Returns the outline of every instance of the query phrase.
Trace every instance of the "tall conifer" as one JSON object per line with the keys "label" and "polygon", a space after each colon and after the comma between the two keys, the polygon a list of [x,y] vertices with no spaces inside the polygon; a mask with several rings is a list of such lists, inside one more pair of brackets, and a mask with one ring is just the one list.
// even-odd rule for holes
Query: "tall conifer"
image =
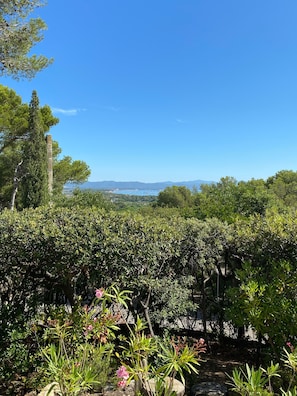
{"label": "tall conifer", "polygon": [[48,164],[47,159],[47,149],[39,107],[39,100],[36,91],[33,91],[31,101],[29,105],[29,118],[28,139],[26,142],[24,152],[24,168],[25,176],[23,180],[22,192],[23,200],[23,207],[26,208],[30,207],[35,208],[43,205],[47,203],[49,199],[48,186],[48,177],[47,168]]}

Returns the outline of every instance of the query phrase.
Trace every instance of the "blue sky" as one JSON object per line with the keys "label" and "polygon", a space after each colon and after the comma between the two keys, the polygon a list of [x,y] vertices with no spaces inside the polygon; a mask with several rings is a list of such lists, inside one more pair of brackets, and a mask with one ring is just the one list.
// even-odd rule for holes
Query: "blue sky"
{"label": "blue sky", "polygon": [[296,0],[109,0],[48,0],[48,5],[36,11],[49,25],[43,41],[34,48],[34,52],[55,58],[54,64],[40,73],[31,81],[17,81],[4,77],[1,83],[15,90],[26,103],[30,101],[32,90],[37,90],[41,105],[49,104],[60,121],[50,132],[59,143],[63,154],[86,161],[92,170],[90,181],[108,180],[153,182],[157,181],[218,180],[222,177],[233,176],[238,180],[265,179],[281,170],[297,170],[297,6]]}

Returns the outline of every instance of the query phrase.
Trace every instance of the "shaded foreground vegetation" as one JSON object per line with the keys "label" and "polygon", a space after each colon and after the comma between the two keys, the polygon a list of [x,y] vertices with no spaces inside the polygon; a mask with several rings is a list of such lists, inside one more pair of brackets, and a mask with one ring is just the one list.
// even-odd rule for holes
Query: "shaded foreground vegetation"
{"label": "shaded foreground vegetation", "polygon": [[[17,394],[14,386],[18,381],[22,383],[23,389],[41,386],[42,380],[33,382],[39,370],[46,364],[45,360],[37,356],[40,349],[31,327],[43,314],[56,321],[65,309],[71,310],[90,302],[95,290],[112,286],[118,289],[132,291],[126,304],[132,318],[137,321],[138,317],[148,325],[143,332],[154,337],[162,335],[165,329],[175,329],[178,317],[195,317],[198,307],[201,315],[202,333],[196,333],[197,340],[202,335],[208,345],[210,338],[206,328],[210,319],[217,342],[224,339],[224,323],[232,323],[235,335],[242,338],[244,326],[252,326],[258,337],[258,355],[254,363],[268,368],[271,360],[281,364],[282,375],[273,379],[279,381],[274,391],[288,387],[290,370],[283,364],[284,348],[293,353],[296,340],[297,290],[296,272],[297,236],[297,213],[293,210],[266,210],[265,215],[255,215],[236,219],[230,223],[214,218],[199,219],[182,217],[170,209],[154,208],[138,213],[74,206],[70,208],[47,207],[16,212],[3,211],[0,215],[1,312],[1,339],[0,343],[2,362],[0,373],[5,394]],[[287,342],[293,349],[288,349]]]}

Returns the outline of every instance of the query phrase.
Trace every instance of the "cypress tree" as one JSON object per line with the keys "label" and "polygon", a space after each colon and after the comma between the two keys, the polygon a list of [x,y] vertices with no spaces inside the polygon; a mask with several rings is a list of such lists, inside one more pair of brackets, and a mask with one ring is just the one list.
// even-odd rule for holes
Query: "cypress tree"
{"label": "cypress tree", "polygon": [[24,170],[25,176],[22,185],[22,195],[23,207],[26,208],[30,207],[33,208],[44,205],[48,202],[49,198],[48,187],[48,174],[47,149],[46,142],[42,125],[42,121],[39,106],[39,100],[36,91],[33,91],[31,101],[29,105],[29,117],[28,138],[25,143],[24,154]]}

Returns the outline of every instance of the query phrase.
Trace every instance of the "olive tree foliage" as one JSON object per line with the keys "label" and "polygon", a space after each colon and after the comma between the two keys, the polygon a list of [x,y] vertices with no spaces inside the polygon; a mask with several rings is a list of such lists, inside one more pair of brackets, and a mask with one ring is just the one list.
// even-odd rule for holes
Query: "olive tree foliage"
{"label": "olive tree foliage", "polygon": [[14,212],[5,211],[0,214],[0,267],[2,275],[0,283],[1,293],[0,308],[9,313],[7,321],[19,317],[28,305],[32,309],[25,312],[31,315],[42,302],[68,302],[73,305],[77,294],[87,298],[98,287],[104,287],[114,284],[132,291],[132,301],[131,310],[134,314],[143,316],[149,324],[152,334],[156,325],[163,319],[172,320],[192,307],[190,296],[193,277],[188,274],[186,263],[180,256],[180,245],[182,237],[180,222],[168,222],[125,213],[99,211],[94,209],[37,208]]}
{"label": "olive tree foliage", "polygon": [[95,289],[115,284],[120,288],[132,290],[130,311],[145,318],[153,335],[163,320],[175,323],[176,317],[189,314],[193,309],[192,294],[196,295],[202,314],[203,321],[206,331],[206,321],[216,314],[220,333],[227,309],[229,318],[236,326],[251,325],[276,352],[280,350],[285,339],[295,341],[297,317],[297,284],[296,280],[297,260],[297,213],[281,214],[269,210],[265,217],[259,215],[229,224],[216,219],[199,220],[176,217],[157,217],[80,207],[62,208],[47,208],[28,209],[21,212],[3,211],[0,215],[0,320],[5,331],[19,318],[23,320],[33,315],[41,304],[64,303],[74,304],[77,295],[81,295],[86,302]]}
{"label": "olive tree foliage", "polygon": [[[113,213],[108,213],[112,222],[109,226],[109,230],[113,232],[113,238],[110,240],[111,244],[108,248],[106,257],[112,265],[113,278],[120,287],[129,289],[133,291],[132,306],[132,311],[143,316],[149,325],[150,331],[153,335],[155,329],[164,320],[174,321],[178,315],[184,314],[193,306],[189,298],[193,279],[188,273],[185,262],[180,255],[180,245],[182,238],[180,223],[182,219],[169,221],[163,219],[143,217],[139,215],[132,216],[128,213]],[[107,269],[104,274],[109,274]]]}
{"label": "olive tree foliage", "polygon": [[222,222],[215,218],[202,221],[195,219],[189,219],[183,223],[183,238],[181,246],[181,256],[186,263],[190,274],[195,277],[195,282],[194,293],[197,293],[198,302],[202,317],[204,336],[207,337],[207,330],[206,321],[211,319],[215,314],[217,321],[219,334],[223,334],[223,327],[226,290],[228,286],[230,275],[228,256],[229,246],[232,239],[232,229],[226,222]]}
{"label": "olive tree foliage", "polygon": [[36,8],[45,4],[44,0],[0,0],[0,75],[5,76],[11,76],[16,79],[23,78],[33,78],[37,72],[48,66],[53,60],[41,55],[31,55],[32,48],[44,38],[42,33],[46,28],[45,22],[40,18],[30,18],[30,15]]}

